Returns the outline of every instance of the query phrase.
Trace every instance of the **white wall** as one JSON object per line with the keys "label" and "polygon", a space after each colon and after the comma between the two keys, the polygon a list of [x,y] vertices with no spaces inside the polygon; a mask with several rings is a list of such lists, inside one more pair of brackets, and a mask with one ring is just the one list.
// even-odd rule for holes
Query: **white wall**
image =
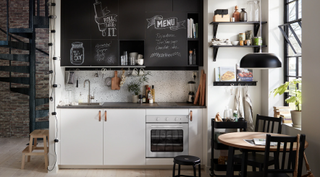
{"label": "white wall", "polygon": [[318,17],[320,16],[320,12],[318,9],[320,6],[320,1],[312,0],[306,0],[302,2],[302,15],[303,19],[302,26],[302,40],[303,44],[302,51],[302,106],[302,131],[300,132],[292,128],[286,127],[285,130],[286,132],[291,134],[302,133],[306,134],[307,142],[308,140],[309,145],[306,151],[308,158],[309,163],[313,172],[315,176],[320,176],[320,170],[319,165],[320,153],[319,151],[320,147],[320,131],[319,124],[320,126],[319,109],[319,104],[320,96],[319,92],[320,84],[318,81],[318,77],[320,76],[320,72],[319,68],[320,64],[319,55],[319,45],[320,37],[319,33],[320,29],[320,25],[318,22]]}

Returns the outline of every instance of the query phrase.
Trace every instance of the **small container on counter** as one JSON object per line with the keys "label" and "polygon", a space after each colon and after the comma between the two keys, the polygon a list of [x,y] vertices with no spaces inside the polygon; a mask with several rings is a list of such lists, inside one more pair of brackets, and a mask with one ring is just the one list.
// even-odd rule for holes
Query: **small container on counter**
{"label": "small container on counter", "polygon": [[146,96],[144,94],[142,97],[142,102],[145,103],[146,103]]}
{"label": "small container on counter", "polygon": [[143,102],[143,97],[144,96],[140,95],[138,97],[138,103],[142,104]]}

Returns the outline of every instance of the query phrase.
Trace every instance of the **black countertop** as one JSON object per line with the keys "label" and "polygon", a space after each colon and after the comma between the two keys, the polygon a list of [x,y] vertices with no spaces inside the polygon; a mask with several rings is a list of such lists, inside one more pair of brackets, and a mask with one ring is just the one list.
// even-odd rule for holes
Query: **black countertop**
{"label": "black countertop", "polygon": [[63,106],[59,106],[56,108],[69,109],[84,109],[82,108],[91,109],[107,108],[122,109],[177,109],[196,108],[206,108],[206,106],[202,106],[191,104],[193,103],[179,102],[160,102],[149,104],[151,103],[145,103],[139,104],[141,103],[120,102],[105,102],[98,105],[77,105]]}

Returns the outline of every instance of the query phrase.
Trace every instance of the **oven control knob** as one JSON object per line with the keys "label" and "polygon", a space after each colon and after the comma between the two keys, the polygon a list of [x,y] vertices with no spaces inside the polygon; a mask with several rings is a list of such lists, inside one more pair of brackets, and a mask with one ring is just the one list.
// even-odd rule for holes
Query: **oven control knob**
{"label": "oven control knob", "polygon": [[178,121],[182,119],[177,117],[176,116],[175,121]]}
{"label": "oven control knob", "polygon": [[170,119],[167,117],[164,119],[167,121]]}
{"label": "oven control knob", "polygon": [[159,117],[156,117],[156,121],[159,121]]}

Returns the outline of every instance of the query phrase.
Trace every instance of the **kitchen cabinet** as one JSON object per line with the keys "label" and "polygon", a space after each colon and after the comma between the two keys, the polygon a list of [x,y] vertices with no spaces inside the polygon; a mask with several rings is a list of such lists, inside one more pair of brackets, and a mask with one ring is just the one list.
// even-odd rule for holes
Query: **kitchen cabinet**
{"label": "kitchen cabinet", "polygon": [[104,165],[145,165],[145,109],[113,109],[111,110],[105,110],[103,114],[107,113],[106,122],[103,115],[104,123]]}
{"label": "kitchen cabinet", "polygon": [[202,158],[202,148],[203,150],[202,143],[203,145],[202,139],[203,141],[202,136],[202,113],[203,109],[189,109],[189,151],[189,155],[192,155]]}
{"label": "kitchen cabinet", "polygon": [[61,109],[60,114],[60,124],[59,128],[60,132],[60,157],[60,165],[103,165],[103,123],[99,119],[99,110],[95,109]]}
{"label": "kitchen cabinet", "polygon": [[[151,1],[145,0],[117,0],[111,1],[105,0],[95,1],[78,0],[77,3],[64,1],[61,2],[61,66],[74,68],[103,67],[121,67],[126,68],[129,66],[120,66],[121,62],[120,58],[124,51],[131,52],[137,52],[144,56],[144,65],[146,69],[155,70],[197,70],[199,66],[203,66],[203,0],[155,0]],[[198,33],[196,38],[187,38],[187,19],[194,19]],[[192,65],[188,63],[189,50],[196,51],[196,63]],[[82,13],[78,16],[79,9]]]}
{"label": "kitchen cabinet", "polygon": [[60,112],[60,153],[60,165],[145,165],[145,110],[141,109],[132,110],[128,109],[124,110],[125,109],[61,109]]}

